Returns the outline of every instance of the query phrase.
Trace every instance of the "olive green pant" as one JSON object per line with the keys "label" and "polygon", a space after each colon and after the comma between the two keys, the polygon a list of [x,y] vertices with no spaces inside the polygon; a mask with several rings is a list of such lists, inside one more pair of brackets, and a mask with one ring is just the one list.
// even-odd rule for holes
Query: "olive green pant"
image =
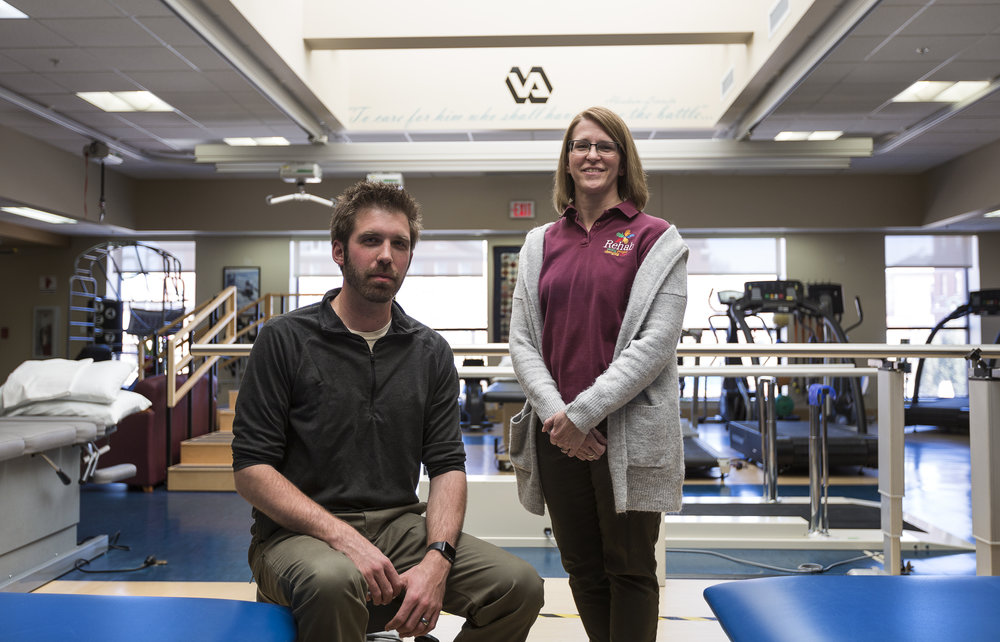
{"label": "olive green pant", "polygon": [[[280,529],[265,541],[252,540],[248,557],[258,588],[258,599],[290,607],[296,620],[299,642],[362,642],[369,627],[369,612],[366,600],[367,586],[359,570],[347,556],[315,538]],[[543,604],[542,580],[531,565],[506,551],[463,533],[456,546],[456,562],[448,576],[443,610],[467,619],[455,642],[513,642],[525,639]],[[398,572],[403,573],[425,557],[427,538],[423,504],[391,509],[337,515],[367,538],[389,558]]]}
{"label": "olive green pant", "polygon": [[568,457],[550,443],[548,434],[538,431],[536,441],[541,485],[564,568],[569,575],[569,585],[590,642],[655,642],[659,604],[659,585],[656,573],[655,547],[658,541],[661,513],[635,511],[616,513],[607,456],[591,462]]}

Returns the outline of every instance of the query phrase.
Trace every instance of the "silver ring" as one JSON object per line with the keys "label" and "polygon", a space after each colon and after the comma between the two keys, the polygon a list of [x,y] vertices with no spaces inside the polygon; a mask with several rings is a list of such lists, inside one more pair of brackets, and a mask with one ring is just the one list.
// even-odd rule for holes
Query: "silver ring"
{"label": "silver ring", "polygon": [[423,617],[420,617],[419,620],[420,623],[426,626],[430,624],[429,620]]}

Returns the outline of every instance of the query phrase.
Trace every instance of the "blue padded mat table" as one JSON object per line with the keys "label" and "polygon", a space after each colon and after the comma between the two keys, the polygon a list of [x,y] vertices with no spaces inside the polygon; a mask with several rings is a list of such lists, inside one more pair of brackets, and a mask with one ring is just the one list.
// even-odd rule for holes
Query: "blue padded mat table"
{"label": "blue padded mat table", "polygon": [[896,640],[911,642],[938,642],[950,640],[968,642],[1000,639],[1000,577],[972,576],[783,576],[721,583],[705,589],[704,595],[727,635],[735,642],[888,642]]}
{"label": "blue padded mat table", "polygon": [[5,642],[135,642],[140,641],[173,642],[295,642],[296,629],[290,610],[276,605],[234,600],[195,598],[48,594],[0,593],[0,638]]}

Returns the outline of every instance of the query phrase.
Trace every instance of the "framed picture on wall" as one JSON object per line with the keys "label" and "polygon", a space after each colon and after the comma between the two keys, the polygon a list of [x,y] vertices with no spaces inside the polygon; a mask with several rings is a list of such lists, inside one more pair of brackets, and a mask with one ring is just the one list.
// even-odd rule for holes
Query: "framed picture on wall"
{"label": "framed picture on wall", "polygon": [[516,281],[520,246],[495,246],[493,250],[493,308],[492,341],[500,343],[507,342],[509,337],[510,320],[513,292]]}
{"label": "framed picture on wall", "polygon": [[237,311],[255,301],[261,296],[260,289],[260,267],[228,266],[223,268],[223,288],[235,285],[237,293]]}
{"label": "framed picture on wall", "polygon": [[38,359],[42,359],[56,356],[56,347],[58,340],[58,324],[59,308],[54,306],[36,306],[33,311],[33,344],[32,357]]}

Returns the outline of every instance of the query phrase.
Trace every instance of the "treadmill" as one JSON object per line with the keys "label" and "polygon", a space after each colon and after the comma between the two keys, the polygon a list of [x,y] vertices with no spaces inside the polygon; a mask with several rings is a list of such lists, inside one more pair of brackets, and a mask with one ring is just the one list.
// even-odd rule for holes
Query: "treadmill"
{"label": "treadmill", "polygon": [[[920,387],[925,359],[921,358],[918,362],[914,378],[914,391],[911,400],[904,404],[904,425],[929,425],[952,430],[969,431],[969,396],[958,396],[951,398],[920,397]],[[992,289],[972,292],[968,302],[959,306],[944,318],[934,327],[926,340],[926,344],[931,344],[936,334],[949,322],[969,315],[990,316],[1000,314],[1000,289]],[[1000,334],[994,339],[994,343],[1000,343]]]}
{"label": "treadmill", "polygon": [[[808,293],[803,282],[792,280],[746,282],[742,297],[731,302],[728,309],[731,324],[740,328],[748,342],[754,341],[746,317],[763,313],[782,313],[818,320],[837,342],[847,343],[846,333],[838,321],[843,312],[842,289],[839,284],[810,284]],[[849,466],[878,467],[877,435],[869,434],[863,395],[859,377],[832,378],[831,383],[837,393],[832,417],[828,417],[828,441],[829,465],[833,467]],[[776,425],[776,446],[779,471],[808,468],[809,421],[778,418]],[[762,439],[755,413],[747,419],[730,419],[727,423],[732,448],[742,453],[747,460],[762,462]]]}

